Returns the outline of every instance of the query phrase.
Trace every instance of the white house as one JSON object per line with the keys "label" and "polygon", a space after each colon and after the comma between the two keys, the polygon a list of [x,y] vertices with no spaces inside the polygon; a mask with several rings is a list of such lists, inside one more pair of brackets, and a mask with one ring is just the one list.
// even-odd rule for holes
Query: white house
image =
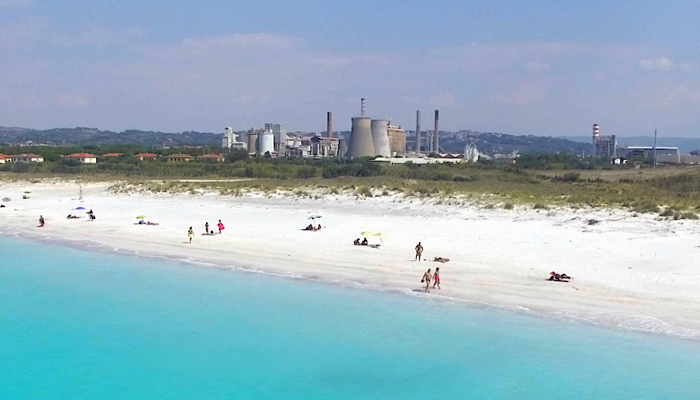
{"label": "white house", "polygon": [[88,164],[92,164],[97,163],[97,156],[92,154],[86,153],[75,153],[66,156],[63,158],[76,160],[81,163]]}
{"label": "white house", "polygon": [[41,156],[35,154],[30,153],[26,154],[21,154],[12,156],[12,162],[27,163],[37,163],[44,162],[44,158]]}

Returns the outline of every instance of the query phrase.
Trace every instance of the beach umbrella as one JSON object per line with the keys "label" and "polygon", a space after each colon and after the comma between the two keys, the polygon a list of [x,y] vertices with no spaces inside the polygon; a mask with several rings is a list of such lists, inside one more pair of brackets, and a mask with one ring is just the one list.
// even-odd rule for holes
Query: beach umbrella
{"label": "beach umbrella", "polygon": [[76,210],[85,210],[85,208],[83,207],[77,207]]}
{"label": "beach umbrella", "polygon": [[307,219],[311,219],[313,220],[322,218],[322,216],[321,215],[315,214],[316,215],[312,215]]}
{"label": "beach umbrella", "polygon": [[137,219],[143,219],[147,217],[144,215],[140,215],[135,218]]}
{"label": "beach umbrella", "polygon": [[2,199],[2,201],[7,202],[11,201],[11,199],[7,197],[6,197]]}
{"label": "beach umbrella", "polygon": [[368,231],[361,232],[361,235],[364,236],[382,236],[382,233],[377,233],[369,231]]}

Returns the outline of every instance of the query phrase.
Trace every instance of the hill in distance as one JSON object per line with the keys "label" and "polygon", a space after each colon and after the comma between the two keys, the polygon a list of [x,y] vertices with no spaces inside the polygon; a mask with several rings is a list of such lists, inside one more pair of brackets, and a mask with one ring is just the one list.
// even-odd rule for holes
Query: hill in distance
{"label": "hill in distance", "polygon": [[[119,132],[84,127],[41,130],[24,128],[0,127],[0,144],[39,145],[125,145],[134,144],[153,147],[168,146],[174,147],[183,146],[219,146],[221,138],[221,133],[197,132],[193,131],[174,133],[152,131],[130,130]],[[548,137],[529,135],[518,136],[500,133],[463,130],[457,132],[441,132],[440,145],[446,152],[463,153],[467,144],[474,142],[482,152],[489,154],[507,154],[517,151],[524,153],[562,153],[581,154],[590,150],[590,144],[565,138]],[[349,137],[349,132],[339,132],[343,138]],[[415,133],[409,132],[409,139],[415,141]]]}

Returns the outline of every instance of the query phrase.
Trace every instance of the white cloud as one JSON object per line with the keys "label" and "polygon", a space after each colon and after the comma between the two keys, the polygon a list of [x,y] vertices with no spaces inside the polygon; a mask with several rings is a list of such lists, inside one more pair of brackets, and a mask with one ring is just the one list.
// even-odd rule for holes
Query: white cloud
{"label": "white cloud", "polygon": [[404,96],[403,99],[404,102],[408,104],[421,104],[422,102],[420,97],[416,96]]}
{"label": "white cloud", "polygon": [[45,19],[29,19],[19,22],[7,23],[0,25],[0,49],[9,49],[20,48],[26,50],[39,43],[48,35],[49,25]]}
{"label": "white cloud", "polygon": [[448,92],[442,92],[437,94],[436,94],[429,97],[428,102],[431,105],[436,107],[453,108],[457,106],[457,103],[452,93]]}
{"label": "white cloud", "polygon": [[700,92],[694,91],[684,86],[675,86],[673,87],[666,88],[658,93],[655,103],[656,108],[663,110],[669,110],[683,104],[695,104],[700,102]]}
{"label": "white cloud", "polygon": [[82,96],[74,94],[61,94],[56,97],[56,102],[59,107],[64,108],[79,110],[87,109],[90,105],[89,101]]}
{"label": "white cloud", "polygon": [[145,28],[139,27],[135,27],[133,28],[129,28],[122,32],[123,36],[128,37],[139,37],[147,35],[149,32],[149,30]]}
{"label": "white cloud", "polygon": [[696,70],[697,68],[694,64],[690,63],[684,63],[679,66],[679,69],[685,72],[692,72]]}
{"label": "white cloud", "polygon": [[0,0],[0,8],[5,9],[10,9],[25,8],[31,5],[32,4],[32,0]]}
{"label": "white cloud", "polygon": [[493,101],[510,103],[520,105],[525,105],[542,100],[546,97],[546,90],[539,84],[531,82],[521,82],[518,86],[516,90],[498,94],[491,96],[491,100]]}
{"label": "white cloud", "polygon": [[549,63],[537,61],[538,60],[534,60],[532,61],[528,61],[525,65],[525,66],[529,71],[534,72],[539,72],[546,71],[551,69],[551,65]]}
{"label": "white cloud", "polygon": [[649,71],[654,70],[667,71],[671,71],[675,68],[675,63],[667,57],[663,56],[653,59],[644,59],[640,60],[640,66],[644,69]]}

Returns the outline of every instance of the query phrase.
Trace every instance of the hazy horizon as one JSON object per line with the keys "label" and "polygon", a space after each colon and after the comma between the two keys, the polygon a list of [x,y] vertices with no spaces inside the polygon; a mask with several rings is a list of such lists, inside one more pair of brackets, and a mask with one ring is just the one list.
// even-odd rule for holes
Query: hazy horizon
{"label": "hazy horizon", "polygon": [[0,68],[0,125],[41,129],[82,126],[118,131],[126,129],[220,132],[225,125],[239,130],[269,122],[281,122],[290,130],[323,131],[326,111],[333,111],[336,130],[349,130],[350,118],[359,113],[359,97],[367,98],[368,115],[388,119],[414,130],[416,109],[423,111],[423,127],[430,130],[433,109],[441,109],[441,128],[453,131],[461,129],[544,136],[589,136],[592,124],[599,123],[603,134],[623,137],[652,135],[655,127],[669,136],[697,138],[700,102],[699,57],[695,42],[700,5],[677,1],[663,2],[642,1],[632,5],[599,1],[573,2],[490,1],[480,2],[357,1],[352,4],[289,1],[237,2],[234,6],[222,0],[180,1],[175,7],[171,2],[127,0],[114,4],[69,0],[58,3],[38,0],[0,0],[0,49],[4,55]]}

